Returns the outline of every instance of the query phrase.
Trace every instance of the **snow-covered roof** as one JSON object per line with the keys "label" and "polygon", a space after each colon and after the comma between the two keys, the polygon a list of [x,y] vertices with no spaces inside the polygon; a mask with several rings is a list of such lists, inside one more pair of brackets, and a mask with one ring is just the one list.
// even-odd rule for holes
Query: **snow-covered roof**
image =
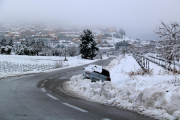
{"label": "snow-covered roof", "polygon": [[85,67],[84,71],[88,71],[91,72],[95,71],[101,73],[102,71],[102,66],[96,65],[90,65],[86,67]]}
{"label": "snow-covered roof", "polygon": [[147,45],[151,43],[148,41],[141,41],[142,46],[143,45]]}
{"label": "snow-covered roof", "polygon": [[79,35],[67,35],[65,36],[74,37],[79,37]]}
{"label": "snow-covered roof", "polygon": [[51,36],[55,36],[55,34],[48,34]]}

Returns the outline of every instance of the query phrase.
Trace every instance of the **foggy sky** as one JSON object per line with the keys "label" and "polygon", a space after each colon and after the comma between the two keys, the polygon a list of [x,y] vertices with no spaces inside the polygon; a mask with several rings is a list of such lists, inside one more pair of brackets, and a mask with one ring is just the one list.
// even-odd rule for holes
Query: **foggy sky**
{"label": "foggy sky", "polygon": [[160,20],[163,20],[166,24],[175,21],[180,22],[180,0],[0,0],[0,22],[6,23],[13,22],[13,23],[26,21],[27,22],[42,22],[57,23],[65,25],[74,26],[113,26],[117,28],[117,30],[122,27],[126,32],[127,36],[133,38],[139,38],[143,40],[152,39],[157,39],[157,36],[154,34],[153,29],[160,24]]}

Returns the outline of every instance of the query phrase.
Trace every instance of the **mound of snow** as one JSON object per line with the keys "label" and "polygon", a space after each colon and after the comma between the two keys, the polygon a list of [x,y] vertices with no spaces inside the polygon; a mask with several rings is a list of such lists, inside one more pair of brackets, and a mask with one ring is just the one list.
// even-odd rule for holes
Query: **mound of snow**
{"label": "mound of snow", "polygon": [[140,106],[144,106],[146,108],[152,108],[161,109],[165,107],[167,103],[165,95],[167,94],[162,90],[157,88],[153,89],[154,88],[148,88],[144,90],[143,90],[138,96],[135,102],[136,105]]}
{"label": "mound of snow", "polygon": [[180,120],[180,111],[177,111],[173,113],[174,120],[175,119]]}
{"label": "mound of snow", "polygon": [[[68,88],[78,94],[83,98],[89,101],[96,102],[107,105],[116,106],[125,109],[132,110],[136,111],[142,115],[151,116],[157,119],[170,119],[174,120],[179,116],[179,112],[180,110],[175,103],[179,104],[179,98],[178,93],[173,95],[171,98],[172,104],[174,103],[174,107],[170,105],[168,106],[173,108],[166,108],[169,102],[166,99],[166,93],[163,89],[159,89],[158,87],[152,87],[141,90],[137,89],[137,81],[135,80],[130,80],[126,81],[122,87],[117,87],[114,83],[110,82],[103,82],[99,81],[95,82],[91,82],[91,80],[87,79],[83,79],[83,75],[75,75],[71,77],[70,81],[66,83]],[[168,114],[166,109],[167,109],[175,111],[173,115],[172,114]]]}
{"label": "mound of snow", "polygon": [[116,92],[117,88],[110,82],[103,82],[99,81],[95,82],[91,82],[91,80],[87,79],[83,79],[83,76],[81,75],[74,75],[74,77],[73,75],[68,83],[67,81],[67,85],[71,88],[73,88],[73,91],[78,91],[78,94],[84,97],[89,98],[90,98],[90,100],[101,103],[110,104],[112,104],[112,99],[115,98],[117,91]]}
{"label": "mound of snow", "polygon": [[175,90],[171,97],[171,101],[169,103],[166,108],[167,112],[172,115],[174,112],[179,110],[180,112],[180,92],[177,92]]}

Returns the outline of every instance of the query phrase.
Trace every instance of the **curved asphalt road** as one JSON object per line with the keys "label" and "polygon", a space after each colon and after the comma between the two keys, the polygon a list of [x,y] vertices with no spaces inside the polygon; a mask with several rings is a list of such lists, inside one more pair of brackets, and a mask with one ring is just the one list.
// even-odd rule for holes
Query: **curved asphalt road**
{"label": "curved asphalt road", "polygon": [[[55,70],[51,72],[46,72],[24,76],[19,77],[15,77],[3,79],[0,80],[0,120],[152,120],[151,118],[138,115],[137,113],[131,111],[125,110],[119,108],[102,105],[97,103],[93,103],[82,100],[75,97],[65,91],[62,86],[64,81],[69,79],[73,75],[81,74],[83,67],[88,65],[83,65],[83,66],[68,68],[59,70]],[[108,60],[103,60],[93,63],[104,66],[108,64],[113,58],[109,58]]]}

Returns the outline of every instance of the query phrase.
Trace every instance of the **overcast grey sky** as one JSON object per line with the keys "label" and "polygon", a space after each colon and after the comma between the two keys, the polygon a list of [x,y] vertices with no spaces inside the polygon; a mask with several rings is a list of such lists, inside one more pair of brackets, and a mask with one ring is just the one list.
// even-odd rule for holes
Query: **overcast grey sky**
{"label": "overcast grey sky", "polygon": [[115,26],[117,29],[122,28],[126,31],[128,37],[139,38],[144,40],[151,39],[155,39],[158,37],[154,35],[153,29],[160,24],[159,20],[163,20],[166,23],[170,23],[171,21],[175,21],[180,22],[180,0],[0,0],[0,22],[19,22],[23,21],[32,22],[40,21],[57,22],[68,25],[89,26]]}

